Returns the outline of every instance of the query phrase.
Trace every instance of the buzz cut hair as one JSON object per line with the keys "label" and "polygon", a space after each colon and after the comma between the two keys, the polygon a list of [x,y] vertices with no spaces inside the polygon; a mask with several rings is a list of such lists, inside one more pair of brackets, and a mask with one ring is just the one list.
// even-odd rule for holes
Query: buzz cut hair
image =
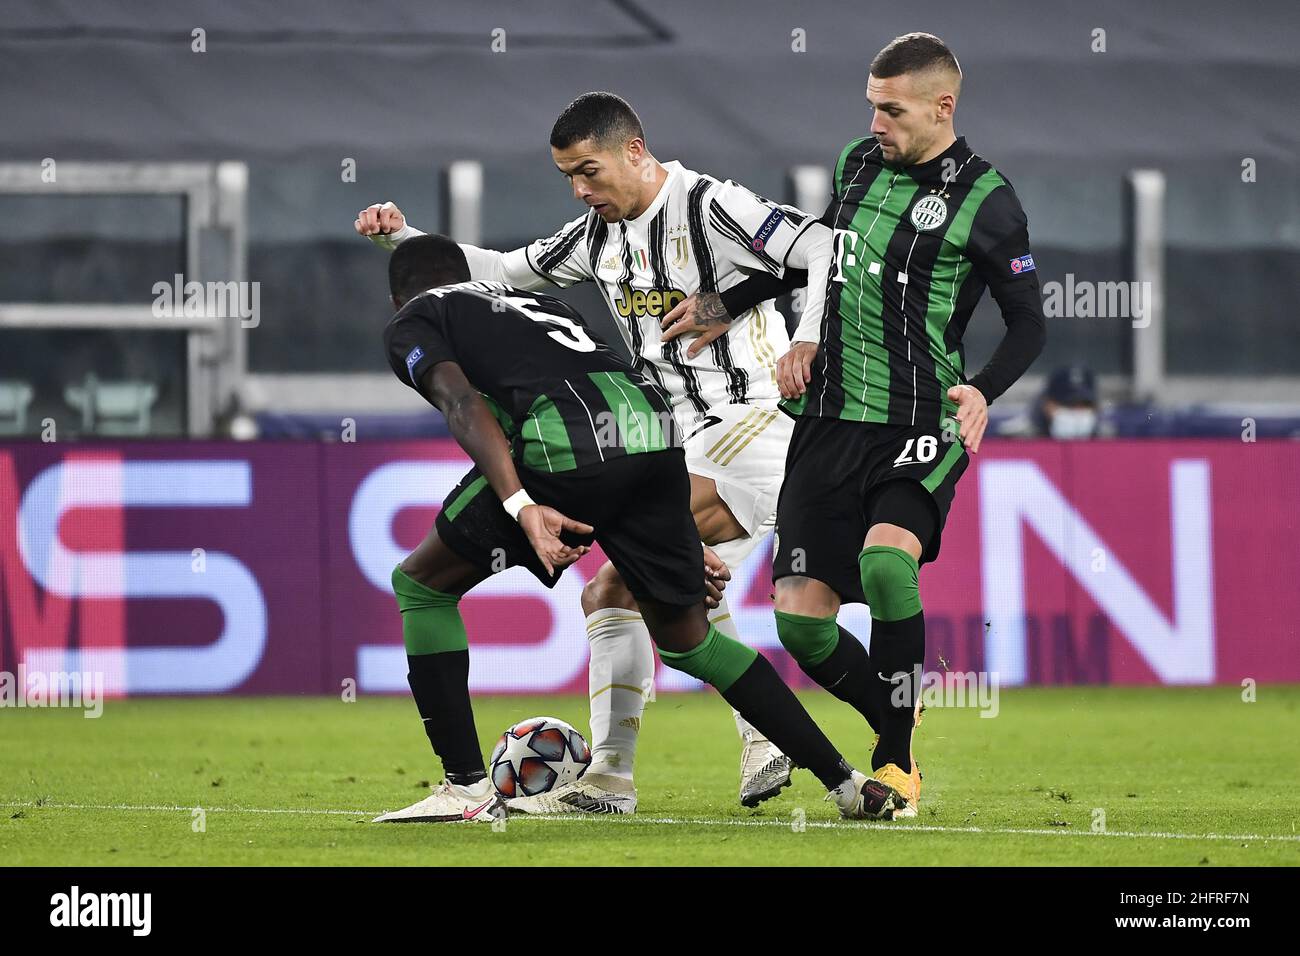
{"label": "buzz cut hair", "polygon": [[637,114],[623,98],[608,92],[589,92],[580,96],[567,106],[557,119],[550,134],[550,145],[557,149],[565,149],[585,140],[591,140],[600,147],[619,147],[633,138],[645,139],[644,130]]}
{"label": "buzz cut hair", "polygon": [[463,251],[456,242],[443,235],[425,234],[408,239],[397,246],[390,256],[388,272],[391,295],[403,304],[430,288],[469,281],[472,276]]}
{"label": "buzz cut hair", "polygon": [[920,32],[914,32],[897,37],[880,50],[871,62],[869,70],[870,75],[882,79],[900,76],[904,74],[937,71],[947,72],[956,76],[959,89],[963,74],[956,58],[943,40],[931,34]]}

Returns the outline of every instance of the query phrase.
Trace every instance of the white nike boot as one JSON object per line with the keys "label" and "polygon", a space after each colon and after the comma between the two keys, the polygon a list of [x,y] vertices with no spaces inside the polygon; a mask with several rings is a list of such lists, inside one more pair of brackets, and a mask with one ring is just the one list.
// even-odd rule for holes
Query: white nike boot
{"label": "white nike boot", "polygon": [[505,801],[495,791],[490,779],[485,778],[470,786],[460,786],[444,781],[426,798],[408,807],[377,816],[372,822],[444,822],[465,821],[488,822],[506,817]]}

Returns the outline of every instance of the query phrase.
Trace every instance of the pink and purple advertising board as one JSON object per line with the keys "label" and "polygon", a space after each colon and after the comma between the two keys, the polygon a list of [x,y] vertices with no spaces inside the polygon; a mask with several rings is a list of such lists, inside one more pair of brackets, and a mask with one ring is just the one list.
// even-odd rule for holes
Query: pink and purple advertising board
{"label": "pink and purple advertising board", "polygon": [[[399,618],[388,586],[391,569],[420,539],[468,462],[451,440],[372,443],[245,443],[15,444],[0,446],[0,670],[102,672],[110,694],[334,694],[350,678],[360,692],[407,692]],[[921,584],[927,619],[927,668],[996,673],[1001,684],[1189,684],[1300,681],[1300,548],[1297,544],[1300,444],[1263,441],[1117,441],[1085,443],[987,442],[960,484],[939,561],[922,569]],[[518,569],[494,577],[461,602],[471,639],[474,692],[551,694],[585,688],[587,647],[578,594],[603,559],[590,554],[551,592]],[[743,637],[769,654],[792,684],[807,683],[780,649],[771,616],[770,541],[735,572],[728,594]],[[840,620],[865,640],[871,627],[865,607],[846,607]],[[692,682],[661,668],[658,690],[692,689]]]}

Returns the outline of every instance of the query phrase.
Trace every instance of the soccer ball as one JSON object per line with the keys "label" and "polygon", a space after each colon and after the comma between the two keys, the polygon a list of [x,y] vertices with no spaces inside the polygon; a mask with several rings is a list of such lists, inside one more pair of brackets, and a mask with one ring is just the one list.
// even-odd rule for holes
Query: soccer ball
{"label": "soccer ball", "polygon": [[496,790],[504,799],[541,794],[578,779],[591,763],[591,753],[587,741],[575,728],[558,718],[542,716],[521,721],[505,731],[494,748],[490,760],[490,775]]}

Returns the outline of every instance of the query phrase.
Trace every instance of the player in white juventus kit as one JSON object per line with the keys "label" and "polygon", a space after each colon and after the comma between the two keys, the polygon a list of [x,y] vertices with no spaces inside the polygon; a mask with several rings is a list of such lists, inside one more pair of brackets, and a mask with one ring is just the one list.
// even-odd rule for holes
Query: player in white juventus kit
{"label": "player in white juventus kit", "polygon": [[[473,277],[535,290],[595,280],[638,366],[664,387],[682,430],[692,491],[691,506],[701,538],[730,566],[737,566],[773,527],[792,421],[778,410],[777,361],[791,346],[783,318],[770,300],[733,319],[726,313],[724,292],[759,271],[782,277],[787,268],[808,269],[810,289],[828,273],[832,254],[831,232],[814,218],[788,206],[779,206],[730,181],[720,181],[672,162],[660,163],[649,153],[639,119],[625,100],[608,93],[588,93],[574,101],[558,118],[551,134],[552,159],[589,210],[551,236],[505,254],[462,244]],[[655,671],[650,639],[635,602],[611,564],[605,564],[583,590],[583,603],[591,649],[590,680],[593,763],[581,781],[547,795],[511,800],[510,808],[525,812],[635,812],[632,766],[643,708]],[[743,742],[740,801],[750,807],[776,794],[790,782],[791,762],[736,713]],[[355,229],[388,250],[420,231],[407,224],[398,207],[388,202],[359,212]],[[709,620],[730,637],[740,637],[724,598]],[[809,302],[799,327],[818,340],[822,302]],[[673,309],[696,292],[689,309]]]}

